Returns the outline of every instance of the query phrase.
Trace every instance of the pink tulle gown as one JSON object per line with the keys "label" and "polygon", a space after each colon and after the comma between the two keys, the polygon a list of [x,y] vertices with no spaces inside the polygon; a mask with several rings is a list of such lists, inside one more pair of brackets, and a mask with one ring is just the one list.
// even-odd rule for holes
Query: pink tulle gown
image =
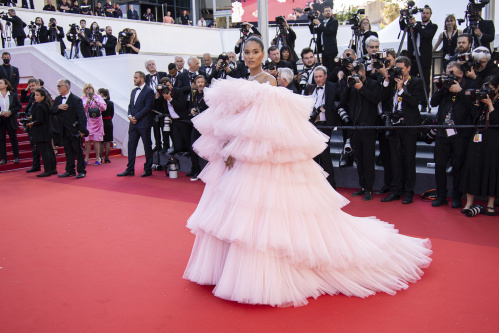
{"label": "pink tulle gown", "polygon": [[[186,225],[195,235],[195,243],[183,277],[199,284],[215,285],[213,292],[217,297],[243,303],[279,306],[299,306],[307,304],[307,298],[326,294],[334,295],[340,293],[350,296],[366,297],[379,291],[394,294],[399,290],[408,288],[408,282],[417,282],[423,274],[422,269],[430,264],[431,244],[429,240],[400,235],[393,225],[374,218],[362,218],[349,215],[340,209],[350,202],[334,190],[327,182],[325,172],[312,158],[325,149],[328,137],[317,130],[308,120],[314,103],[312,99],[294,94],[290,90],[256,82],[230,79],[215,81],[205,94],[209,109],[193,119],[194,125],[202,135],[194,144],[194,149],[209,162],[199,177],[207,184],[197,208]],[[235,158],[234,167],[229,171],[223,162],[229,155]]]}

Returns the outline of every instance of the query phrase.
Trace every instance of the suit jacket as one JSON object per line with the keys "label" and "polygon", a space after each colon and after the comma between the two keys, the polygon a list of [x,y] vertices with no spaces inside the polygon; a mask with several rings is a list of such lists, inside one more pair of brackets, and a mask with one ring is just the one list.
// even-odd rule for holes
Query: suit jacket
{"label": "suit jacket", "polygon": [[495,38],[495,27],[493,21],[487,20],[481,20],[478,22],[478,26],[482,33],[483,34],[481,38],[474,35],[472,31],[471,33],[469,28],[464,29],[463,33],[470,33],[474,36],[473,47],[474,49],[480,45],[484,46],[491,50],[491,42],[493,42]]}
{"label": "suit jacket", "polygon": [[58,115],[57,120],[59,121],[56,125],[57,129],[57,133],[62,133],[62,138],[69,139],[79,132],[88,135],[87,126],[87,119],[81,98],[70,92],[68,99],[64,104],[68,104],[68,110],[59,110],[58,107],[62,102],[62,96],[60,95],[56,97],[51,110],[51,115]]}
{"label": "suit jacket", "polygon": [[[427,67],[431,66],[432,60],[433,38],[436,33],[438,29],[438,25],[434,24],[430,21],[426,26],[422,26],[421,22],[417,22],[414,28],[414,35],[416,39],[416,44],[419,37],[420,43],[419,50],[421,63],[422,67]],[[414,58],[414,47],[412,42],[412,38],[410,33],[408,33],[407,45],[407,49],[411,57]],[[405,29],[407,25],[405,20],[400,20],[399,23],[401,30]]]}
{"label": "suit jacket", "polygon": [[13,88],[15,93],[17,94],[17,89],[19,82],[20,77],[19,76],[19,72],[18,68],[11,65],[6,66],[2,64],[1,66],[0,64],[0,78],[8,80],[11,84]]}
{"label": "suit jacket", "polygon": [[[33,0],[26,0],[22,0],[22,8],[24,8],[35,9],[34,5]],[[28,1],[30,6],[28,8]]]}
{"label": "suit jacket", "polygon": [[[403,86],[403,92],[400,96],[402,99],[402,104],[401,109],[406,125],[421,125],[421,117],[419,109],[419,105],[425,103],[425,98],[423,82],[420,78],[411,76],[408,84]],[[394,98],[394,94],[398,93],[396,90],[396,85],[394,81],[391,81],[387,87],[383,86],[381,100],[389,112],[393,111],[394,106],[393,102]],[[418,132],[418,128],[410,131]]]}
{"label": "suit jacket", "polygon": [[341,101],[339,107],[347,110],[354,125],[371,126],[377,125],[378,118],[377,115],[377,106],[381,98],[382,87],[378,81],[367,78],[359,90],[352,86],[347,88],[344,94],[341,95]]}
{"label": "suit jacket", "polygon": [[33,125],[30,130],[30,134],[32,141],[36,143],[41,142],[49,142],[52,138],[52,133],[50,125],[49,116],[50,111],[48,105],[45,103],[36,103],[33,108],[32,113],[31,111]]}
{"label": "suit jacket", "polygon": [[[326,119],[326,126],[338,126],[342,124],[341,119],[336,111],[335,102],[338,98],[338,84],[327,81],[325,85],[325,105],[326,113],[325,111]],[[311,84],[305,87],[305,95],[313,95],[316,88],[316,84]]]}
{"label": "suit jacket", "polygon": [[[173,93],[171,102],[170,102],[175,111],[179,116],[181,120],[189,120],[189,114],[186,107],[187,103],[187,95],[184,94],[182,88],[173,88]],[[167,101],[163,99],[164,103],[165,111],[168,112],[168,108]]]}
{"label": "suit jacket", "polygon": [[323,21],[317,28],[317,44],[319,52],[329,55],[329,54],[336,55],[338,54],[337,39],[336,39],[338,28],[338,21],[331,17],[325,25],[324,25]]}
{"label": "suit jacket", "polygon": [[42,25],[39,29],[38,32],[38,39],[39,43],[47,43],[48,41],[48,30],[46,26]]}
{"label": "suit jacket", "polygon": [[117,37],[116,37],[112,35],[111,36],[103,35],[100,39],[101,44],[105,36],[106,38],[107,36],[107,40],[105,44],[103,44],[103,50],[104,48],[106,52],[106,56],[115,55],[116,55]]}
{"label": "suit jacket", "polygon": [[298,94],[299,94],[299,92],[297,88],[293,82],[291,82],[286,88],[292,91],[293,93]]}
{"label": "suit jacket", "polygon": [[203,75],[205,78],[207,82],[209,82],[208,77],[204,71],[199,70],[196,75],[191,75],[189,71],[182,72],[179,76],[180,85],[179,88],[183,90],[184,95],[188,95],[190,93],[191,89],[191,85],[195,76],[199,75]]}
{"label": "suit jacket", "polygon": [[374,36],[378,37],[378,33],[370,30],[364,33],[363,36],[362,43],[361,41],[360,45],[353,45],[353,49],[356,51],[357,55],[358,53],[359,48],[362,48],[362,55],[366,55],[367,53],[367,48],[366,41],[369,37]]}
{"label": "suit jacket", "polygon": [[[165,72],[156,72],[156,74],[155,74],[157,78],[156,83],[159,84],[159,82],[162,78],[167,77],[168,77],[168,74]],[[151,74],[147,74],[145,80],[146,85],[150,86],[151,82]]]}
{"label": "suit jacket", "polygon": [[[216,66],[213,62],[211,66],[210,65],[211,70],[209,76],[213,75],[211,74],[216,70]],[[207,66],[206,65],[202,65],[201,67],[200,65],[200,71],[202,71],[206,73],[208,76],[208,72],[206,70]]]}
{"label": "suit jacket", "polygon": [[[131,93],[130,102],[128,108],[128,115],[137,118],[137,123],[133,125],[130,121],[129,129],[133,129],[135,127],[143,129],[151,128],[153,123],[153,113],[151,112],[154,100],[155,93],[149,86],[145,85],[140,91],[136,87]],[[139,94],[135,102],[135,96],[137,93]]]}
{"label": "suit jacket", "polygon": [[[12,115],[7,118],[10,122],[13,129],[18,129],[17,113],[21,110],[22,106],[19,100],[19,98],[17,92],[10,92],[9,97],[9,101],[10,105],[8,111],[11,111]],[[1,110],[4,111],[6,110]]]}
{"label": "suit jacket", "polygon": [[12,23],[12,37],[15,38],[22,37],[26,38],[26,35],[24,31],[24,27],[26,27],[26,24],[17,16],[9,17],[11,16],[5,15],[1,17],[3,20],[8,21]]}
{"label": "suit jacket", "polygon": [[181,83],[179,80],[179,77],[181,73],[177,73],[177,75],[174,79],[169,73],[167,76],[171,81],[174,88],[179,88]]}
{"label": "suit jacket", "polygon": [[133,20],[139,20],[139,16],[137,10],[134,9],[132,12],[132,10],[128,10],[127,13],[127,18]]}

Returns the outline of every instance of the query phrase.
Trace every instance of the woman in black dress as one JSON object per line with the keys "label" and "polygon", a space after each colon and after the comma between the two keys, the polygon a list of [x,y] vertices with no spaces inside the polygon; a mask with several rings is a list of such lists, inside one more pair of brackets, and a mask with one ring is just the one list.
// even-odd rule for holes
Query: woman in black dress
{"label": "woman in black dress", "polygon": [[443,41],[442,52],[442,67],[445,71],[450,58],[454,55],[457,47],[457,42],[458,36],[462,34],[462,30],[457,29],[456,19],[454,15],[448,15],[445,20],[445,30],[440,34],[436,43],[433,49],[434,53]]}
{"label": "woman in black dress", "polygon": [[[98,91],[99,95],[103,98],[107,105],[106,110],[102,112],[103,123],[104,131],[104,135],[102,145],[103,143],[103,149],[101,149],[101,152],[104,152],[104,163],[112,163],[109,159],[109,155],[110,151],[111,143],[113,140],[113,124],[112,119],[114,115],[114,103],[110,99],[109,90],[101,87]],[[101,158],[102,161],[102,155]]]}
{"label": "woman in black dress", "polygon": [[298,74],[296,59],[294,58],[293,53],[290,47],[288,46],[282,46],[280,52],[280,56],[281,60],[290,62],[292,66],[293,72],[295,77],[295,79]]}
{"label": "woman in black dress", "polygon": [[[473,137],[468,146],[466,160],[462,175],[461,186],[461,191],[467,195],[467,202],[462,212],[471,217],[480,212],[492,216],[497,214],[494,208],[494,199],[499,193],[499,128],[488,128],[484,129],[475,129]],[[475,104],[472,109],[472,115],[475,125],[499,125],[499,75],[495,75],[485,84],[492,89],[492,97],[480,100],[479,105]],[[474,196],[488,196],[487,208],[484,208],[478,205],[473,205]]]}
{"label": "woman in black dress", "polygon": [[51,138],[52,140],[52,133],[49,120],[49,114],[52,104],[52,99],[45,89],[41,88],[35,90],[35,101],[36,103],[32,112],[32,120],[28,125],[30,128],[30,134],[34,143],[41,154],[44,166],[44,172],[36,176],[39,177],[48,177],[53,174],[57,174],[56,167],[55,155],[50,153],[50,149],[52,149]]}

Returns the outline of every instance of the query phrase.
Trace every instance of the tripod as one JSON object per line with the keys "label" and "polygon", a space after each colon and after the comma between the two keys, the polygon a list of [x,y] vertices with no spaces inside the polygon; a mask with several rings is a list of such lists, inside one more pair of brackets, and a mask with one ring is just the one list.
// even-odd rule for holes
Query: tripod
{"label": "tripod", "polygon": [[79,58],[79,41],[77,40],[73,40],[71,44],[71,48],[70,53],[68,59],[75,59]]}
{"label": "tripod", "polygon": [[[317,33],[316,29],[317,30],[315,26],[310,25],[309,27],[312,35],[312,37],[309,44],[309,48],[313,49],[314,50],[314,53],[317,57],[317,62],[320,63],[320,57],[317,46],[317,39],[316,35]],[[313,48],[312,47],[313,44]]]}
{"label": "tripod", "polygon": [[412,43],[417,64],[420,78],[423,80],[423,86],[425,95],[426,105],[427,109],[428,107],[428,112],[431,113],[431,110],[428,97],[428,93],[423,72],[419,54],[419,50],[417,48],[416,42],[414,34],[414,26],[408,22],[406,21],[407,26],[406,27],[403,34],[402,39],[397,52],[397,56],[399,56],[406,36],[407,35],[407,31],[409,31],[411,38]]}
{"label": "tripod", "polygon": [[275,44],[279,49],[283,46],[287,46],[287,42],[286,40],[287,36],[287,32],[285,28],[281,26],[277,26],[276,29],[276,35],[274,39],[275,40]]}
{"label": "tripod", "polygon": [[39,34],[38,30],[36,30],[30,29],[29,37],[30,39],[30,45],[39,44],[39,40],[38,35]]}
{"label": "tripod", "polygon": [[362,45],[359,45],[360,41],[360,35],[359,30],[352,30],[352,36],[349,44],[349,48],[353,49],[358,56],[360,57],[364,56],[363,55]]}

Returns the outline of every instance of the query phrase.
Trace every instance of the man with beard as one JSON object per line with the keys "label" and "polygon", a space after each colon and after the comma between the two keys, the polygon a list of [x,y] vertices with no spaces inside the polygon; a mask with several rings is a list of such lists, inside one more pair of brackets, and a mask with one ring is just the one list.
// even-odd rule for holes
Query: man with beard
{"label": "man with beard", "polygon": [[337,41],[338,21],[332,17],[332,8],[329,6],[323,6],[323,13],[324,19],[321,23],[318,19],[313,19],[313,23],[317,28],[317,46],[320,53],[322,53],[322,62],[326,68],[330,71],[334,70],[335,65],[334,60],[338,53]]}
{"label": "man with beard", "polygon": [[102,51],[105,56],[116,55],[117,38],[116,37],[112,35],[112,27],[108,26],[107,26],[105,30],[106,34],[102,36],[100,41],[96,42],[96,45],[101,48]]}
{"label": "man with beard", "polygon": [[301,53],[302,60],[304,65],[303,70],[298,74],[297,79],[299,86],[300,91],[304,92],[303,91],[306,85],[314,83],[314,70],[317,65],[315,56],[313,50],[310,48],[304,48]]}

